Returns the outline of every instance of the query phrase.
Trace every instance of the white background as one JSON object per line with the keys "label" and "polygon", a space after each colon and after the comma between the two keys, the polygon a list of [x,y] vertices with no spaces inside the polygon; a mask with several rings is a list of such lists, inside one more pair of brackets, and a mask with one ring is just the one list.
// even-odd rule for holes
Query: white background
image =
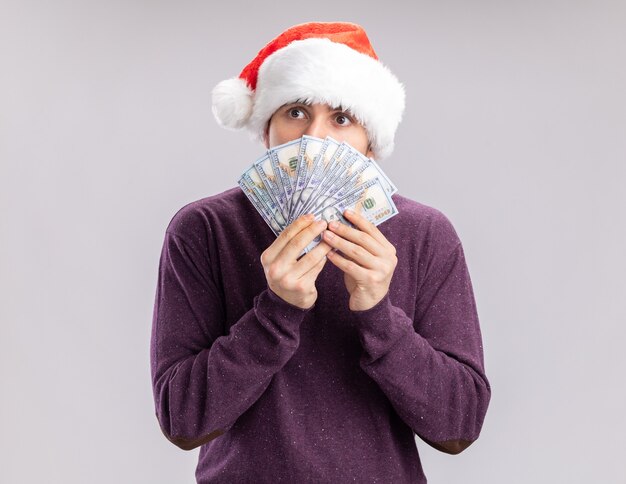
{"label": "white background", "polygon": [[413,2],[319,1],[309,5],[283,1],[249,3],[184,1],[13,1],[0,2],[0,481],[4,483],[193,483],[198,450],[184,452],[164,439],[154,414],[149,365],[149,341],[158,262],[165,229],[173,214],[185,204],[235,186],[238,175],[264,151],[244,134],[220,129],[210,113],[210,91],[217,82],[237,74],[265,43],[290,25],[313,20],[347,20],[363,24],[379,56],[407,87],[407,110],[396,137],[396,152],[381,165],[403,195],[439,209],[449,217],[461,237],[473,282],[484,341],[486,370],[494,393],[480,439],[457,457],[440,453],[417,440],[426,476],[434,483],[625,483],[626,397],[623,356],[626,333],[625,287],[626,5],[619,1],[423,1]]}

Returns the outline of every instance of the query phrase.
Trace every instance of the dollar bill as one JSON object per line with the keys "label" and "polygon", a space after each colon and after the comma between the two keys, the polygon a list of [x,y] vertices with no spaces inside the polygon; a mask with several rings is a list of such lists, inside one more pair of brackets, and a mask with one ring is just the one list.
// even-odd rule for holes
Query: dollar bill
{"label": "dollar bill", "polygon": [[300,146],[302,139],[300,138],[275,147],[268,151],[271,161],[271,165],[279,181],[285,196],[285,209],[288,217],[290,211],[293,192],[295,185],[296,176],[300,150]]}
{"label": "dollar bill", "polygon": [[265,154],[264,156],[255,161],[253,166],[255,167],[259,175],[268,189],[268,191],[278,206],[284,219],[288,219],[288,213],[286,209],[286,203],[285,194],[279,176],[272,166],[272,161],[269,155]]}
{"label": "dollar bill", "polygon": [[[315,213],[317,219],[323,219],[328,222],[337,221],[351,227],[355,227],[343,215],[345,210],[350,209],[364,217],[375,225],[379,224],[398,214],[398,210],[389,193],[388,193],[380,179],[376,178],[367,182],[346,195],[343,199],[337,201],[335,204],[324,207]],[[322,238],[319,236],[306,246],[303,252],[307,253],[320,243]]]}
{"label": "dollar bill", "polygon": [[[329,222],[335,220],[352,227],[351,223],[342,216],[345,209],[352,209],[377,225],[399,213],[391,196],[398,190],[375,160],[366,156],[345,142],[340,142],[329,137],[324,139],[308,136],[304,136],[269,150],[242,173],[238,182],[239,186],[249,200],[277,236],[298,217],[306,213],[313,213],[317,219],[323,219]],[[303,255],[319,244],[322,239],[318,237],[302,251]]]}
{"label": "dollar bill", "polygon": [[243,173],[240,179],[242,181],[250,188],[253,193],[266,210],[272,217],[281,231],[287,224],[287,223],[277,202],[272,197],[265,183],[259,174],[255,166],[252,166]]}
{"label": "dollar bill", "polygon": [[369,174],[363,175],[367,178],[370,178],[374,176],[374,173],[376,173],[384,187],[387,192],[391,195],[397,192],[397,188],[383,171],[375,160],[375,159],[367,157],[361,153],[357,152],[357,156],[366,164],[369,165],[371,170]]}
{"label": "dollar bill", "polygon": [[240,179],[238,183],[240,187],[244,193],[255,207],[265,221],[277,237],[282,231],[284,227],[280,227],[273,215],[268,211],[264,205],[259,199],[252,189],[245,183],[243,179]]}
{"label": "dollar bill", "polygon": [[[325,188],[332,183],[341,167],[352,154],[352,148],[345,142],[337,146],[332,155],[328,158],[326,162],[317,166],[301,196],[301,203],[297,210],[301,214],[306,213],[315,202],[320,193],[324,193]],[[325,157],[330,155],[327,149]]]}
{"label": "dollar bill", "polygon": [[[294,207],[292,209],[289,220],[292,221],[304,213],[303,209],[310,197],[316,185],[322,180],[330,162],[341,144],[328,136],[319,146],[319,150],[311,162],[309,156],[307,162],[301,164],[301,173],[298,178],[298,183],[296,188],[297,194]],[[313,138],[309,137],[311,139],[306,141],[305,149],[307,149]]]}
{"label": "dollar bill", "polygon": [[309,175],[313,170],[319,155],[326,145],[326,141],[319,138],[303,135],[301,140],[297,166],[296,177],[291,203],[288,222],[290,223],[298,216],[297,209],[298,203],[303,189],[306,185]]}

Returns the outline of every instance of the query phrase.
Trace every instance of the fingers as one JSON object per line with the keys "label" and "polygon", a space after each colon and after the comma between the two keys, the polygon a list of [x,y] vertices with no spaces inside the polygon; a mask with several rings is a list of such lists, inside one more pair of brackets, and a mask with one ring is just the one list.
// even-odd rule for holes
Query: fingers
{"label": "fingers", "polygon": [[295,261],[304,248],[326,229],[327,223],[325,220],[318,220],[297,233],[283,248],[279,255],[279,257],[286,261]]}
{"label": "fingers", "polygon": [[380,231],[375,225],[362,215],[351,210],[347,210],[342,214],[360,230],[368,234],[383,246],[391,250],[391,248],[395,254],[395,248]]}
{"label": "fingers", "polygon": [[[338,234],[342,238],[352,242],[358,246],[363,248],[370,253],[376,256],[380,256],[384,255],[385,250],[381,243],[368,233],[354,228],[342,223],[334,221],[329,224],[329,231],[324,233],[325,239],[330,242],[334,233]],[[348,252],[344,251],[342,247],[338,247],[338,248],[348,255]]]}
{"label": "fingers", "polygon": [[318,265],[319,261],[325,261],[326,255],[332,248],[329,245],[322,241],[313,249],[302,257],[296,264],[294,268],[294,273],[297,278],[301,278]]}
{"label": "fingers", "polygon": [[292,238],[305,228],[310,225],[314,218],[314,214],[307,214],[298,218],[283,230],[276,239],[264,252],[262,256],[262,262],[265,264],[270,263],[278,256],[285,246],[289,243]]}
{"label": "fingers", "polygon": [[[334,248],[340,250],[349,259],[355,262],[364,268],[377,269],[380,267],[380,263],[381,257],[374,255],[362,246],[345,239],[340,236],[335,234],[328,229],[324,234],[324,241]],[[371,239],[367,234],[363,234],[367,237]],[[380,251],[380,247],[378,247],[378,252]]]}
{"label": "fingers", "polygon": [[306,283],[314,283],[320,273],[328,260],[325,254],[310,270],[301,277],[301,280],[306,281]]}

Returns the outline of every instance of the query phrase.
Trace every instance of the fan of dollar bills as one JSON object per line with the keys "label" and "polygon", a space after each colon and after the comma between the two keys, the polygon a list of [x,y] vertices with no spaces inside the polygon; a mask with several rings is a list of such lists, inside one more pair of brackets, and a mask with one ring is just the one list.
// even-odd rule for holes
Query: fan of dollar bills
{"label": "fan of dollar bills", "polygon": [[[397,209],[391,197],[398,190],[373,159],[367,157],[346,143],[341,143],[329,137],[322,139],[305,135],[300,138],[270,149],[241,175],[238,184],[277,237],[284,228],[301,215],[312,212],[316,219],[336,220],[347,225],[353,226],[342,214],[347,209],[352,209],[377,225],[397,214]],[[321,237],[317,237],[303,252],[308,252],[320,242]]]}

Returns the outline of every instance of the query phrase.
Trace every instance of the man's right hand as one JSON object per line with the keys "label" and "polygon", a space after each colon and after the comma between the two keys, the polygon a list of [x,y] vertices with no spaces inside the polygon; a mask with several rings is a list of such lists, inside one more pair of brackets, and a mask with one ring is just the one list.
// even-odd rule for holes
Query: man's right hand
{"label": "man's right hand", "polygon": [[326,254],[333,248],[322,241],[308,253],[298,260],[297,258],[305,247],[319,235],[328,226],[325,220],[315,221],[312,214],[299,217],[282,231],[277,238],[261,255],[261,260],[269,288],[282,299],[291,304],[304,309],[310,308],[315,302],[317,298],[317,291],[314,283],[327,261]]}

